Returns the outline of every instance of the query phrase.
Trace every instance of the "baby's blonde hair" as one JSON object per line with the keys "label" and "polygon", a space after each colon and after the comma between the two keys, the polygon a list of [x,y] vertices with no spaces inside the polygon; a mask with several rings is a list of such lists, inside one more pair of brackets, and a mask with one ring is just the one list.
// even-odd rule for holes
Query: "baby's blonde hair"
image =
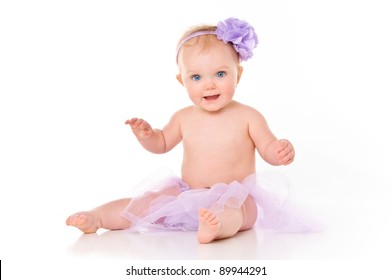
{"label": "baby's blonde hair", "polygon": [[[217,27],[218,26],[210,25],[198,25],[200,26],[195,26],[186,31],[180,39],[177,44],[177,48],[178,48],[183,40],[190,35],[197,32],[206,31],[215,31]],[[200,37],[197,37],[193,38],[184,43],[183,46],[190,46],[194,45],[198,43],[198,41],[197,39]],[[188,42],[191,41],[193,42]],[[195,40],[193,40],[194,38]]]}
{"label": "baby's blonde hair", "polygon": [[[201,36],[196,36],[188,40],[186,38],[192,35],[193,34],[200,32],[212,32],[216,31],[217,27],[216,25],[198,25],[200,26],[195,26],[186,31],[180,39],[177,44],[177,56],[178,56],[182,47],[191,47],[196,45],[201,44],[201,52],[207,51],[209,47],[213,44],[221,40],[217,39],[217,38],[215,34],[204,34]],[[183,41],[186,40],[185,42]],[[239,60],[239,55],[238,58]]]}

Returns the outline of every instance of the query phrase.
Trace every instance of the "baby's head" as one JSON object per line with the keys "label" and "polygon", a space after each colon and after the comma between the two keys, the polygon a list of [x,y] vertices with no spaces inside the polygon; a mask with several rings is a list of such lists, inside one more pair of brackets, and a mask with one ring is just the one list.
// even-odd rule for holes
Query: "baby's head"
{"label": "baby's head", "polygon": [[253,55],[252,50],[258,45],[258,38],[252,26],[250,26],[247,22],[234,18],[229,18],[222,22],[220,22],[216,25],[205,25],[193,27],[185,33],[179,41],[177,47],[176,60],[181,68],[180,58],[183,52],[181,51],[185,48],[194,47],[199,47],[202,52],[206,52],[212,46],[218,45],[222,42],[231,46],[236,53],[238,62],[249,59]]}
{"label": "baby's head", "polygon": [[[192,28],[185,33],[181,38],[178,43],[177,47],[176,60],[180,70],[183,63],[182,59],[185,50],[185,55],[187,55],[187,49],[197,49],[201,53],[206,53],[212,47],[221,44],[222,41],[218,40],[216,36],[216,26],[210,25],[203,25],[197,26]],[[237,61],[240,58],[236,55]]]}
{"label": "baby's head", "polygon": [[193,28],[184,34],[177,47],[177,60],[179,72],[177,76],[178,81],[185,87],[193,103],[209,111],[216,111],[221,109],[230,103],[234,95],[235,89],[240,79],[242,72],[241,61],[246,60],[252,56],[252,50],[258,43],[257,37],[250,25],[243,21],[231,18],[223,22],[219,22],[217,26],[201,26]]}

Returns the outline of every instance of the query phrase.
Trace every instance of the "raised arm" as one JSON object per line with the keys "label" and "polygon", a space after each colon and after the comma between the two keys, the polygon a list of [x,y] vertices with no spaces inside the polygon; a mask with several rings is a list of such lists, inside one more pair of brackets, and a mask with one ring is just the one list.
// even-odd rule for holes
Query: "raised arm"
{"label": "raised arm", "polygon": [[263,159],[267,162],[272,165],[287,165],[293,162],[295,153],[293,145],[288,140],[284,139],[277,139],[273,133],[271,132],[265,119],[260,113],[255,110],[251,110],[250,114],[249,133],[253,141],[258,152]]}
{"label": "raised arm", "polygon": [[130,125],[134,134],[141,145],[147,150],[153,153],[157,153],[158,154],[167,152],[174,148],[182,139],[179,118],[178,113],[175,113],[167,125],[162,129],[153,129],[149,123],[143,119],[135,118],[126,121],[125,124]]}

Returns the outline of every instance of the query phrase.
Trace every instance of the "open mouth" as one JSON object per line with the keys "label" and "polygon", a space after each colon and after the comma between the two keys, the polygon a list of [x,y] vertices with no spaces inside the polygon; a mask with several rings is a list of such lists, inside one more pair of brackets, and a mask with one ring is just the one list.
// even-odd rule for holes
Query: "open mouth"
{"label": "open mouth", "polygon": [[205,96],[204,99],[208,101],[212,101],[218,99],[220,95],[218,93],[217,95]]}

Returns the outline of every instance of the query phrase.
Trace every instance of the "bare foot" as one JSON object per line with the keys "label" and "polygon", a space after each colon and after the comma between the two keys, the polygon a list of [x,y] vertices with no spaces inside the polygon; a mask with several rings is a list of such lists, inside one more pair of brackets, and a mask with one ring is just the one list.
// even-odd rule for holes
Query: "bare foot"
{"label": "bare foot", "polygon": [[100,224],[99,220],[96,215],[93,211],[88,211],[90,212],[79,212],[72,215],[65,221],[67,225],[76,227],[86,234],[90,233],[94,233],[100,228]]}
{"label": "bare foot", "polygon": [[201,244],[209,243],[218,237],[220,232],[221,226],[221,224],[217,217],[212,213],[206,209],[201,207],[198,211],[199,222],[198,231],[198,239]]}
{"label": "bare foot", "polygon": [[204,208],[199,209],[199,220],[198,235],[198,239],[200,243],[208,243],[214,240],[226,238],[234,236],[240,230],[243,225],[244,221],[244,215],[241,208],[224,207],[224,211],[216,215],[211,212],[211,211]]}

